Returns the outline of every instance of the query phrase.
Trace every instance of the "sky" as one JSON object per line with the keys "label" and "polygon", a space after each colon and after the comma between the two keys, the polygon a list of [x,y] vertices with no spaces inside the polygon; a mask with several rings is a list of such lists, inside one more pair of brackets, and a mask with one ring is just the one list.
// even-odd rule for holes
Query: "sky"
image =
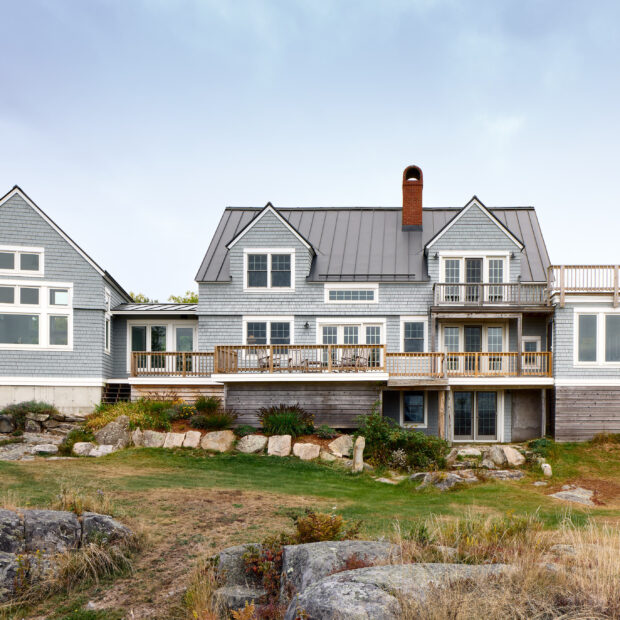
{"label": "sky", "polygon": [[420,165],[424,174],[424,206],[462,206],[475,194],[488,206],[535,205],[553,263],[620,263],[620,115],[620,3],[613,1],[533,0],[109,0],[0,0],[3,30],[0,60],[0,196],[17,184],[125,288],[161,300],[197,287],[193,280],[225,206],[364,206],[402,205],[401,173],[408,164]]}

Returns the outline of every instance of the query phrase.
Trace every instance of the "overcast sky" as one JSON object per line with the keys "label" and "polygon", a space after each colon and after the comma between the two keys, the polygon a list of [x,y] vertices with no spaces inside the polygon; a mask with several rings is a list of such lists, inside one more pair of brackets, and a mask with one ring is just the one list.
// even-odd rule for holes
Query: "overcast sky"
{"label": "overcast sky", "polygon": [[124,287],[160,299],[196,286],[193,279],[225,205],[284,206],[401,205],[401,171],[410,163],[424,169],[424,206],[462,206],[475,193],[488,205],[535,205],[553,263],[618,263],[620,223],[620,2],[461,0],[260,1],[210,0],[2,0],[2,52],[0,56],[0,195],[17,183]]}

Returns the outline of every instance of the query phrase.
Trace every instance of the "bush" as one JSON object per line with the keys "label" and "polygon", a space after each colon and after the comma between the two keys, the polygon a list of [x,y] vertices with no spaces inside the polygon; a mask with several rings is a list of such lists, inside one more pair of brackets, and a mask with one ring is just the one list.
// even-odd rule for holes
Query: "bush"
{"label": "bush", "polygon": [[257,414],[261,422],[263,430],[267,435],[290,435],[294,437],[310,433],[314,430],[313,419],[313,415],[300,407],[298,404],[294,405],[286,405],[282,404],[266,408],[261,408]]}
{"label": "bush", "polygon": [[238,437],[242,437],[253,434],[258,432],[258,429],[250,425],[240,425],[235,429],[235,433]]}
{"label": "bush", "polygon": [[222,430],[231,428],[235,424],[238,414],[234,411],[230,409],[223,409],[210,414],[199,414],[195,415],[190,418],[190,425],[194,428],[206,430]]}
{"label": "bush", "polygon": [[351,523],[346,521],[339,515],[323,513],[318,513],[313,511],[307,510],[305,514],[294,519],[297,532],[296,539],[296,544],[341,540],[356,538],[359,532],[360,522]]}
{"label": "bush", "polygon": [[557,452],[557,447],[555,443],[552,439],[544,438],[541,438],[530,441],[528,444],[529,449],[535,454],[546,458],[548,457],[555,456]]}
{"label": "bush", "polygon": [[220,409],[221,405],[221,399],[217,397],[211,396],[210,397],[200,396],[196,401],[194,405],[195,410],[200,413],[206,415],[214,413]]}
{"label": "bush", "polygon": [[338,436],[338,432],[326,424],[321,424],[315,431],[317,436],[322,439],[333,439]]}
{"label": "bush", "polygon": [[54,406],[47,403],[36,401],[25,401],[20,403],[9,405],[0,411],[0,414],[12,416],[17,429],[23,430],[27,413],[34,413],[52,415],[59,415],[58,411]]}
{"label": "bush", "polygon": [[366,442],[365,449],[368,461],[378,466],[398,466],[402,469],[439,468],[445,467],[445,457],[449,447],[448,443],[440,438],[398,426],[393,420],[383,417],[379,411],[375,409],[369,414],[358,418],[359,427],[354,436],[363,436]]}
{"label": "bush", "polygon": [[166,411],[166,414],[171,421],[180,420],[187,420],[196,414],[196,409],[192,406],[184,402],[175,404],[175,405]]}
{"label": "bush", "polygon": [[70,456],[72,453],[72,449],[75,443],[82,442],[91,442],[95,441],[94,435],[89,429],[83,428],[77,428],[70,431],[59,446],[59,453],[66,456]]}
{"label": "bush", "polygon": [[602,432],[595,435],[590,441],[591,444],[597,445],[616,444],[620,444],[620,433],[606,433]]}
{"label": "bush", "polygon": [[170,411],[174,408],[175,403],[171,401],[154,401],[144,398],[134,402],[124,401],[113,404],[101,404],[96,407],[94,412],[86,418],[85,428],[94,432],[102,428],[121,415],[126,415],[130,420],[129,425],[130,429],[169,431],[171,427]]}

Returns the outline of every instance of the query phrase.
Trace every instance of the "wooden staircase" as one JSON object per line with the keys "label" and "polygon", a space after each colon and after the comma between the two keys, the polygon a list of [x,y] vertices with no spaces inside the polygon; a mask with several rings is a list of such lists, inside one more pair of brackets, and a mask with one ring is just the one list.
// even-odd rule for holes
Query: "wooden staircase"
{"label": "wooden staircase", "polygon": [[102,404],[113,404],[122,401],[129,401],[131,398],[131,386],[126,383],[107,383],[104,388],[102,398]]}

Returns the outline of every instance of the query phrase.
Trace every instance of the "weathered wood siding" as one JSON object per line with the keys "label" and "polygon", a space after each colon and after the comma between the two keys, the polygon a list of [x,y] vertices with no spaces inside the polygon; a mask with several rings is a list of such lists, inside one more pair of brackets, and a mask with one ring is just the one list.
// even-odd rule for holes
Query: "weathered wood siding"
{"label": "weathered wood siding", "polygon": [[555,393],[555,438],[559,441],[579,441],[588,440],[598,433],[620,433],[620,387],[557,387]]}
{"label": "weathered wood siding", "polygon": [[261,407],[283,404],[298,404],[315,415],[315,425],[326,424],[336,428],[351,428],[357,426],[355,419],[358,415],[369,413],[373,406],[380,396],[380,387],[377,383],[353,382],[329,383],[325,382],[307,383],[298,382],[286,383],[263,382],[239,384],[229,383],[226,388],[226,406],[237,411],[240,415],[238,420],[239,424],[258,425],[257,412]]}
{"label": "weathered wood siding", "polygon": [[224,403],[224,386],[211,384],[201,385],[163,385],[132,385],[131,390],[131,399],[134,401],[142,397],[150,397],[157,396],[163,398],[168,398],[173,395],[189,403],[194,403],[197,398],[201,396],[215,396],[220,398]]}

